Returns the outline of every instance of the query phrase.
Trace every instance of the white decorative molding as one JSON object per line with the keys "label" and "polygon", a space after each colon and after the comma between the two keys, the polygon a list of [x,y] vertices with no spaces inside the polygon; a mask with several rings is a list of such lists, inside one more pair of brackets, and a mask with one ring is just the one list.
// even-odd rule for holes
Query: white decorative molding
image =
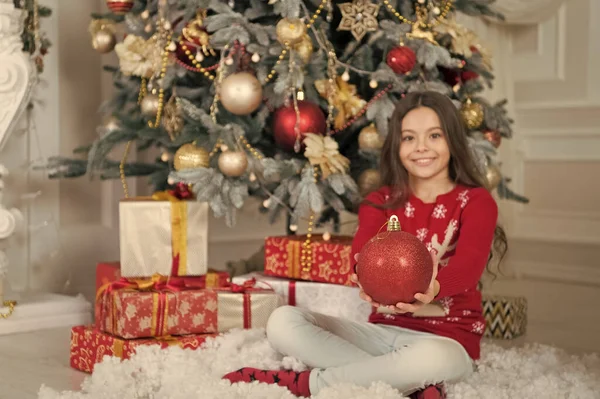
{"label": "white decorative molding", "polygon": [[35,296],[31,296],[19,302],[15,309],[13,314],[7,319],[0,319],[0,335],[4,335],[62,327],[69,327],[91,323],[92,305],[81,296],[68,296],[45,293]]}
{"label": "white decorative molding", "polygon": [[[543,102],[554,102],[558,103],[584,101],[589,100],[588,64],[594,52],[590,47],[590,42],[596,42],[595,37],[590,35],[593,23],[590,17],[593,0],[569,1],[562,5],[555,17],[539,26],[541,36],[539,41],[541,48],[537,52],[512,54],[512,72],[515,78],[515,98],[518,107],[525,104]],[[513,40],[519,40],[517,35]]]}
{"label": "white decorative molding", "polygon": [[563,129],[525,129],[521,131],[523,146],[523,162],[534,161],[600,161],[600,127],[594,128],[573,128],[567,131]]}
{"label": "white decorative molding", "polygon": [[554,264],[541,262],[525,261],[515,261],[512,265],[516,275],[520,278],[532,278],[563,283],[573,283],[596,286],[600,286],[600,267],[595,267],[572,264]]}
{"label": "white decorative molding", "polygon": [[551,210],[543,211],[534,211],[525,210],[518,211],[513,223],[513,231],[511,236],[518,239],[522,239],[541,240],[549,242],[559,242],[564,243],[600,245],[600,218],[598,213],[584,212],[564,212]]}
{"label": "white decorative molding", "polygon": [[24,12],[14,7],[12,0],[0,0],[0,149],[3,147],[26,107],[29,101],[34,81],[34,66],[27,54],[22,51],[21,33],[23,29]]}
{"label": "white decorative molding", "polygon": [[[561,5],[557,15],[541,24],[531,27],[536,29],[537,38],[535,51],[529,52],[520,52],[516,54],[512,60],[512,66],[515,82],[561,81],[565,78],[564,74],[565,66],[564,54],[565,50],[566,20],[565,16],[566,14],[565,5]],[[513,36],[513,41],[520,39]]]}

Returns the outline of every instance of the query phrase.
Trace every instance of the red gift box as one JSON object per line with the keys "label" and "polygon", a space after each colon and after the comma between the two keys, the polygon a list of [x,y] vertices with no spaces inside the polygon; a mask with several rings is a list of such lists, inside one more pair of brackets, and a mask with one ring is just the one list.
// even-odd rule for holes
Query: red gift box
{"label": "red gift box", "polygon": [[97,264],[96,271],[96,292],[104,285],[113,282],[117,280],[121,277],[120,272],[120,264],[117,260],[116,262],[102,262]]}
{"label": "red gift box", "polygon": [[122,338],[129,339],[160,336],[224,332],[234,328],[252,328],[265,327],[269,316],[280,304],[280,299],[272,289],[254,288],[254,281],[249,282],[243,286],[235,285],[213,289],[199,289],[193,286],[185,286],[185,279],[157,277],[151,280],[134,280],[122,279],[111,284],[98,294],[96,302],[96,325],[100,330]]}
{"label": "red gift box", "polygon": [[152,338],[148,339],[125,340],[102,332],[93,326],[76,326],[71,329],[70,364],[72,368],[89,373],[93,371],[94,365],[102,361],[104,356],[111,356],[123,359],[128,359],[135,353],[138,346],[153,345],[158,345],[162,348],[176,345],[184,349],[197,349],[209,338],[219,336],[215,334],[190,335],[157,339]]}
{"label": "red gift box", "polygon": [[351,257],[352,236],[333,236],[327,241],[323,240],[322,236],[313,234],[310,241],[311,261],[309,265],[302,265],[301,258],[303,244],[306,240],[307,236],[289,236],[267,237],[265,241],[265,262],[264,273],[267,275],[311,281],[353,286],[350,278],[353,272]]}

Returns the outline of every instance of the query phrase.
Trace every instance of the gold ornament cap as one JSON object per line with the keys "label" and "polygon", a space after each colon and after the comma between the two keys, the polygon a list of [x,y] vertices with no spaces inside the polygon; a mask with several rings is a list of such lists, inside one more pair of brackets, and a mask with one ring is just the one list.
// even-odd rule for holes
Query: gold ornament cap
{"label": "gold ornament cap", "polygon": [[387,229],[388,232],[393,232],[400,231],[401,229],[400,223],[398,218],[396,215],[392,215],[389,220],[388,222]]}

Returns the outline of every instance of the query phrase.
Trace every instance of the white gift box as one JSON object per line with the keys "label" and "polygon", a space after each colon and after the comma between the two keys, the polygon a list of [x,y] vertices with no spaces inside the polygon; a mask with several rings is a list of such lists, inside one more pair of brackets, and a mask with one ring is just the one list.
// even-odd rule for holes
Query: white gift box
{"label": "white gift box", "polygon": [[261,273],[256,272],[232,278],[232,282],[239,285],[248,280],[254,278],[259,282],[265,283],[256,285],[262,287],[271,287],[282,299],[285,304],[293,305],[316,312],[359,322],[366,322],[371,312],[371,306],[359,297],[359,289],[355,287],[316,282],[293,280],[268,276]]}
{"label": "white gift box", "polygon": [[121,277],[150,277],[155,274],[181,276],[190,276],[203,275],[207,273],[208,249],[208,223],[209,207],[207,202],[187,201],[167,201],[155,200],[149,197],[141,197],[121,201],[119,205]]}

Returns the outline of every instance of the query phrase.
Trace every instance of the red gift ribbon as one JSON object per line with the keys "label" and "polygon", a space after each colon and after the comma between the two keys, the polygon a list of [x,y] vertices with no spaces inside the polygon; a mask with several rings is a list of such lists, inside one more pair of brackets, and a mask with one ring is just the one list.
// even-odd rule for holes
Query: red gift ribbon
{"label": "red gift ribbon", "polygon": [[290,281],[288,287],[288,304],[292,306],[296,306],[296,281]]}
{"label": "red gift ribbon", "polygon": [[[231,285],[227,287],[220,287],[219,290],[225,291],[229,291],[233,293],[239,293],[243,294],[243,328],[246,329],[251,328],[252,323],[251,322],[252,318],[251,309],[251,298],[250,293],[260,291],[273,291],[272,288],[268,289],[255,286],[257,282],[256,278],[252,278],[240,284],[231,283]],[[261,282],[267,285],[269,284],[265,282]]]}

